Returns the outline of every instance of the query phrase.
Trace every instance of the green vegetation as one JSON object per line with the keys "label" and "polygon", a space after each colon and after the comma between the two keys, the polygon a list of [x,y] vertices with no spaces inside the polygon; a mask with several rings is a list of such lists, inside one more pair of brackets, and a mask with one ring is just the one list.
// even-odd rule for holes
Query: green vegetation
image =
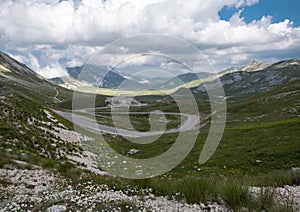
{"label": "green vegetation", "polygon": [[229,183],[224,185],[221,192],[222,194],[223,199],[228,206],[235,211],[241,208],[246,206],[248,201],[249,201],[250,197],[248,189],[239,184],[235,183]]}
{"label": "green vegetation", "polygon": [[[292,167],[300,167],[300,148],[298,140],[300,136],[300,119],[297,114],[290,113],[286,108],[299,108],[297,96],[300,84],[296,81],[282,86],[262,95],[238,102],[230,102],[228,106],[229,113],[228,117],[229,121],[218,149],[207,163],[202,165],[197,163],[210,126],[203,128],[193,149],[186,159],[170,172],[164,176],[145,180],[125,180],[110,178],[100,182],[106,183],[117,189],[121,189],[129,185],[140,188],[152,188],[155,195],[163,195],[171,197],[182,198],[191,203],[202,201],[206,202],[223,200],[231,208],[238,210],[245,208],[252,210],[287,211],[292,211],[291,204],[288,199],[283,205],[274,204],[275,193],[264,191],[254,198],[248,191],[247,186],[272,186],[279,187],[285,185],[299,185],[300,177],[300,170],[291,171]],[[129,150],[135,148],[141,151],[131,157],[138,158],[150,158],[166,151],[174,142],[178,135],[163,135],[159,140],[147,145],[134,144],[119,137],[105,136],[108,143],[118,152],[126,155]],[[157,109],[171,111],[176,108],[171,103],[166,105],[155,103],[143,108],[148,111]],[[255,117],[267,113],[269,117],[256,120],[243,119],[249,116]],[[276,116],[276,111],[282,111],[281,116]],[[281,96],[279,101],[271,96]],[[209,111],[201,111],[205,114],[209,114]],[[234,122],[237,118],[243,121]]]}
{"label": "green vegetation", "polygon": [[217,191],[216,184],[212,178],[206,177],[208,178],[202,177],[185,177],[179,185],[179,189],[182,194],[187,202],[188,203],[196,203],[203,202],[205,203],[212,200],[213,201],[217,200]]}
{"label": "green vegetation", "polygon": [[155,124],[154,129],[151,130],[161,131],[165,125],[166,129],[167,130],[174,129],[180,127],[181,123],[185,123],[186,117],[178,115],[165,115],[165,117],[164,117],[160,115],[152,115],[152,117],[149,116],[149,114],[130,114],[129,117],[130,122],[132,126],[132,128],[130,128],[130,127],[125,120],[128,119],[128,115],[120,114],[109,114],[103,113],[99,112],[101,113],[96,113],[96,116],[98,123],[110,126],[118,126],[118,128],[133,130],[135,129],[135,130],[143,132],[147,132],[150,130],[151,126],[149,122],[149,118]]}
{"label": "green vegetation", "polygon": [[0,149],[0,167],[4,167],[5,165],[10,164],[14,166],[19,166],[13,161],[16,160],[24,161],[29,164],[41,166],[47,168],[56,170],[62,173],[67,173],[71,168],[77,168],[66,159],[63,153],[81,152],[82,151],[81,147],[62,140],[57,136],[56,136],[48,131],[55,131],[54,127],[56,123],[49,124],[50,120],[46,116],[44,112],[44,107],[16,93],[10,94],[0,99],[0,110],[2,115],[0,118],[0,132],[1,136]]}

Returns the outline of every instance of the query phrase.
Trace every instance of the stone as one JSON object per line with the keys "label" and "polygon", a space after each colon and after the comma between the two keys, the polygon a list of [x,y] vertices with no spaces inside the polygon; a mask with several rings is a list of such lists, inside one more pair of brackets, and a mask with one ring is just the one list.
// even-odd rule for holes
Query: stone
{"label": "stone", "polygon": [[136,149],[131,149],[128,153],[128,155],[133,155],[138,153],[139,152],[141,151]]}
{"label": "stone", "polygon": [[289,110],[289,113],[293,114],[298,113],[297,109],[295,108],[293,108]]}

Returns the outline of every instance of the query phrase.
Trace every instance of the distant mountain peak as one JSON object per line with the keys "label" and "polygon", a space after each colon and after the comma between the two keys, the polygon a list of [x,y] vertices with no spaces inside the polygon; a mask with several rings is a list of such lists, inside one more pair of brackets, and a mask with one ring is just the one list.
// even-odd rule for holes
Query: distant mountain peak
{"label": "distant mountain peak", "polygon": [[267,62],[263,61],[256,60],[252,60],[249,64],[239,67],[231,67],[220,72],[221,76],[222,75],[229,73],[244,71],[247,72],[259,71],[264,69],[270,66],[271,64]]}
{"label": "distant mountain peak", "polygon": [[270,66],[271,64],[264,61],[263,61],[254,60],[249,63],[249,64],[242,67],[241,66],[241,71],[257,71],[262,70]]}

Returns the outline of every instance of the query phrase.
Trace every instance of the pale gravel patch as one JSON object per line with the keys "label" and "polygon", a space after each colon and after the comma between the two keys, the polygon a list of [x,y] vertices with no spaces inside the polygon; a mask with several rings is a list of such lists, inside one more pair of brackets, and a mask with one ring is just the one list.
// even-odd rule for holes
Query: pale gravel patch
{"label": "pale gravel patch", "polygon": [[[94,185],[92,181],[87,182],[81,185],[74,186],[68,185],[61,177],[40,169],[36,170],[7,170],[1,169],[0,173],[7,176],[7,180],[14,184],[4,187],[0,186],[0,191],[6,189],[4,190],[14,195],[4,201],[5,205],[1,205],[0,211],[24,211],[24,209],[31,211],[36,210],[39,205],[47,205],[46,211],[56,212],[81,208],[86,211],[95,211],[98,204],[103,205],[109,211],[121,211],[120,204],[128,204],[129,209],[132,206],[140,211],[195,211],[204,211],[209,207],[211,211],[221,212],[229,210],[223,205],[218,205],[216,202],[205,206],[204,204],[188,204],[183,201],[178,201],[161,196],[157,197],[154,196],[151,189],[145,189],[140,191],[146,195],[133,195],[138,192],[136,189],[128,188],[124,191],[116,191],[111,189],[106,185]],[[37,180],[38,185],[28,190],[22,188],[17,184],[25,184],[29,182],[34,182]],[[39,187],[40,183],[47,183],[47,186]],[[46,180],[50,178],[51,182]],[[51,201],[53,204],[48,205]]]}
{"label": "pale gravel patch", "polygon": [[[62,140],[71,143],[81,146],[83,141],[84,142],[89,141],[93,141],[94,139],[90,137],[81,134],[75,131],[69,130],[63,125],[58,122],[58,120],[53,117],[49,111],[45,110],[44,111],[44,112],[49,120],[51,120],[51,122],[44,122],[42,123],[53,127],[54,130],[50,130],[46,128],[42,127],[39,127],[45,131],[49,132],[58,137]],[[65,154],[65,155],[69,160],[85,165],[83,166],[78,166],[78,168],[85,170],[87,170],[93,173],[100,175],[110,175],[106,172],[98,170],[97,161],[97,155],[94,154],[88,151],[84,151],[81,153],[74,154],[70,155],[71,154]],[[57,123],[59,123],[58,126],[63,126],[63,128],[55,126],[54,127],[52,122]]]}
{"label": "pale gravel patch", "polygon": [[7,186],[5,190],[9,193],[16,194],[14,195],[21,194],[27,194],[36,195],[40,192],[47,190],[54,186],[56,182],[59,178],[52,173],[44,170],[35,166],[35,169],[31,170],[26,170],[28,169],[23,170],[17,169],[9,170],[11,169],[0,169],[0,178],[5,180],[11,183],[11,185]]}
{"label": "pale gravel patch", "polygon": [[58,127],[54,127],[54,130],[47,130],[56,136],[60,137],[61,140],[72,143],[80,145],[82,141],[93,141],[93,139],[87,136],[81,134],[77,132],[60,128]]}
{"label": "pale gravel patch", "polygon": [[[58,136],[62,139],[60,140],[66,141],[71,143],[80,144],[84,141],[93,141],[94,139],[90,137],[83,135],[75,131],[69,130],[63,125],[55,118],[53,117],[49,111],[45,110],[44,111],[44,112],[49,120],[51,120],[51,122],[43,122],[41,123],[46,124],[53,127],[54,129],[55,130],[51,130],[43,128],[43,129],[48,131],[55,135],[56,136]],[[53,126],[53,122],[58,124],[58,128],[57,126]]]}
{"label": "pale gravel patch", "polygon": [[84,165],[85,166],[78,166],[78,168],[84,169],[92,172],[99,175],[109,175],[107,172],[101,171],[98,169],[97,162],[97,155],[88,151],[83,151],[82,155],[66,155],[66,156],[68,159]]}
{"label": "pale gravel patch", "polygon": [[54,205],[50,207],[47,209],[47,212],[63,212],[67,210],[67,207],[63,205]]}
{"label": "pale gravel patch", "polygon": [[295,211],[300,211],[300,186],[290,186],[286,185],[282,187],[272,188],[274,187],[249,187],[249,190],[251,194],[257,197],[261,192],[261,189],[263,189],[263,191],[268,190],[274,191],[275,193],[275,197],[279,203],[283,205],[290,204],[292,205]]}

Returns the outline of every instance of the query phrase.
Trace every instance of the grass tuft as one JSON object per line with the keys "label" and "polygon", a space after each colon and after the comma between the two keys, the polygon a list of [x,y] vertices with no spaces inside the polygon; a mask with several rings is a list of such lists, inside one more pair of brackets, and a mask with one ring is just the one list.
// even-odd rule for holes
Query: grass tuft
{"label": "grass tuft", "polygon": [[246,207],[249,201],[250,197],[250,195],[248,189],[240,184],[235,182],[231,182],[223,185],[221,193],[222,197],[222,198],[229,207],[235,211],[236,211],[242,208],[242,207]]}
{"label": "grass tuft", "polygon": [[206,203],[211,200],[216,199],[217,193],[216,185],[216,181],[211,178],[206,178],[202,177],[198,178],[194,177],[187,177],[182,179],[180,184],[179,185],[179,189],[182,194],[188,203],[198,203],[203,202],[201,203]]}

